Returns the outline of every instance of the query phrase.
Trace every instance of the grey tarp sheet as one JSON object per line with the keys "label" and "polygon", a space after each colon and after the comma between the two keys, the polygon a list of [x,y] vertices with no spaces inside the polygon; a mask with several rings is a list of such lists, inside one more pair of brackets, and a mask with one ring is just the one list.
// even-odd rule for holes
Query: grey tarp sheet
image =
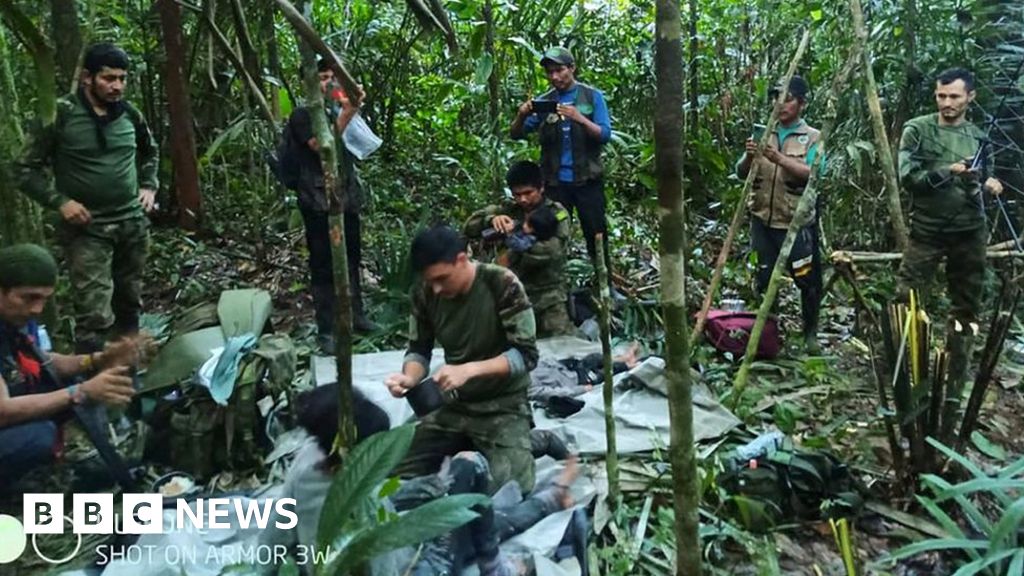
{"label": "grey tarp sheet", "polygon": [[[642,452],[669,445],[669,421],[662,360],[651,357],[632,371],[617,375],[614,406],[617,423],[617,438],[620,453]],[[145,574],[155,576],[213,576],[219,574],[221,566],[205,562],[206,550],[234,548],[236,559],[243,546],[256,544],[256,531],[236,529],[210,531],[206,534],[184,533],[141,536],[139,546],[155,546],[153,566],[145,566]],[[353,383],[370,399],[381,406],[389,415],[393,427],[405,422],[414,414],[404,400],[392,398],[382,383],[387,375],[401,369],[404,351],[386,351],[353,356]],[[561,567],[548,560],[566,530],[572,510],[553,514],[522,534],[504,543],[502,549],[518,556],[533,555],[539,576],[569,576],[579,573],[572,560],[564,561]],[[604,415],[601,387],[577,398],[585,401],[585,408],[568,419],[550,419],[540,411],[534,411],[537,428],[554,430],[570,440],[582,454],[601,454],[605,452]],[[735,417],[697,386],[694,395],[694,431],[698,442],[721,436],[740,423]],[[599,344],[576,338],[558,338],[538,341],[541,355],[558,359],[601,351]],[[584,468],[573,488],[573,493],[580,506],[589,503],[597,493],[598,486]],[[165,564],[163,549],[169,546],[198,549],[199,560],[196,564],[183,563],[173,566]],[[333,382],[336,378],[334,358],[316,356],[311,363],[317,385]],[[538,461],[538,485],[544,485],[562,466],[545,457]],[[133,576],[139,573],[139,565],[115,561],[106,570],[103,576]],[[443,351],[434,350],[431,369],[435,369],[443,363]],[[477,572],[474,567],[463,576],[471,576]],[[642,381],[645,386],[635,387],[636,381]]]}

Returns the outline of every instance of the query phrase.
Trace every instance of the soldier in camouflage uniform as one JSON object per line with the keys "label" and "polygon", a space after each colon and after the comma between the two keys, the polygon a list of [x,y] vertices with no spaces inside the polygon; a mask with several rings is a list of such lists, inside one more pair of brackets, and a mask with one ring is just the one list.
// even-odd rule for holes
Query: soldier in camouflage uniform
{"label": "soldier in camouflage uniform", "polygon": [[911,288],[922,292],[927,289],[941,260],[945,258],[952,318],[966,324],[977,320],[981,305],[984,283],[986,242],[988,235],[982,191],[997,195],[1002,193],[1002,184],[991,176],[991,163],[986,161],[983,147],[984,133],[966,118],[966,112],[975,95],[973,75],[967,70],[956,68],[942,72],[936,79],[935,95],[938,112],[912,119],[904,127],[899,149],[899,169],[901,184],[910,197],[911,237],[900,267],[898,292],[905,301]]}
{"label": "soldier in camouflage uniform", "polygon": [[541,338],[574,333],[574,327],[567,314],[567,291],[565,272],[565,249],[570,233],[568,213],[562,205],[544,196],[543,178],[539,165],[529,161],[522,161],[513,165],[507,172],[506,180],[514,201],[489,206],[473,213],[462,229],[468,238],[480,238],[488,228],[502,234],[509,234],[519,225],[526,221],[530,212],[541,206],[548,207],[554,214],[559,223],[554,237],[536,243],[524,252],[510,251],[509,256],[509,267],[521,281],[533,307],[537,323],[537,336]]}
{"label": "soldier in camouflage uniform", "polygon": [[[58,230],[67,261],[74,299],[76,349],[81,352],[98,351],[109,336],[137,333],[141,306],[141,284],[149,243],[147,212],[154,210],[157,185],[158,157],[156,145],[140,112],[123,99],[129,61],[126,52],[111,44],[92,45],[85,55],[80,89],[58,100],[56,121],[51,125],[36,126],[18,163],[18,177],[21,190],[43,206],[58,211],[63,219]],[[53,186],[46,173],[48,168],[53,174]]]}
{"label": "soldier in camouflage uniform", "polygon": [[492,475],[491,489],[497,489],[510,479],[516,479],[521,489],[528,493],[534,485],[534,464],[530,441],[530,413],[527,398],[530,371],[536,366],[538,355],[534,315],[522,284],[510,270],[493,265],[474,262],[467,257],[465,240],[449,226],[435,226],[416,235],[411,252],[413,267],[420,276],[411,293],[410,340],[401,373],[392,374],[385,382],[393,396],[400,397],[420,383],[427,374],[435,341],[444,349],[446,363],[432,377],[452,400],[421,421],[408,456],[397,472],[407,477],[435,472],[444,458],[470,449],[482,453],[490,464]]}

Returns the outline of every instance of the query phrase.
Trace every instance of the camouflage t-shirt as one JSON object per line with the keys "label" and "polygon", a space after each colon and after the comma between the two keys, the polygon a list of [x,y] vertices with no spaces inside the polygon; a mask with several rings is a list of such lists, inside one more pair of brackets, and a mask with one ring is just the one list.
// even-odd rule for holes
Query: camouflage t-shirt
{"label": "camouflage t-shirt", "polygon": [[470,414],[529,414],[526,395],[529,384],[529,373],[536,365],[538,357],[535,321],[532,308],[521,283],[511,271],[495,265],[476,263],[476,277],[468,293],[450,299],[437,296],[425,283],[417,282],[411,293],[410,339],[406,359],[428,366],[435,342],[443,348],[446,363],[455,365],[486,360],[502,355],[508,358],[511,370],[507,377],[472,379],[456,391],[458,398],[449,408]]}

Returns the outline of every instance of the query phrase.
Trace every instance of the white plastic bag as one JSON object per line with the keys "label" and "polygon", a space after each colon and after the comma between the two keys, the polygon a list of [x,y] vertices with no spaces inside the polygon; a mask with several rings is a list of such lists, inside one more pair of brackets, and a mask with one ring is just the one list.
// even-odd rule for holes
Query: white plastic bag
{"label": "white plastic bag", "polygon": [[375,152],[381,146],[382,141],[371,129],[362,117],[360,113],[357,113],[350,121],[342,135],[343,142],[348,150],[359,160],[364,160]]}

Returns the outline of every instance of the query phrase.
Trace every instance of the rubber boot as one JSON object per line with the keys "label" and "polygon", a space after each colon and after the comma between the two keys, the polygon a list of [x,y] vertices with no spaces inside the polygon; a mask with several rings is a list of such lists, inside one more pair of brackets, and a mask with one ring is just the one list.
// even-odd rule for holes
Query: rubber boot
{"label": "rubber boot", "polygon": [[334,355],[335,341],[334,337],[335,297],[333,285],[313,285],[311,289],[314,303],[314,316],[317,327],[317,342],[323,354]]}
{"label": "rubber boot", "polygon": [[350,276],[350,286],[353,328],[356,333],[363,334],[371,333],[378,330],[379,326],[373,322],[366,316],[362,294],[361,279],[360,273],[356,272]]}

